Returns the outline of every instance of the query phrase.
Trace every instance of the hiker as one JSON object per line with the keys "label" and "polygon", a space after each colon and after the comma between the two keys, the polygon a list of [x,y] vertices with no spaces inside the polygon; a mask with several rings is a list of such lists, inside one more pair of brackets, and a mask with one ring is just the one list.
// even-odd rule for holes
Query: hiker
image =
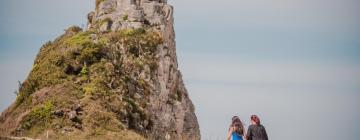
{"label": "hiker", "polygon": [[268,140],[268,137],[264,126],[260,124],[260,120],[258,116],[256,115],[252,115],[250,119],[251,119],[251,124],[248,129],[246,137],[247,140]]}
{"label": "hiker", "polygon": [[231,126],[230,124],[229,131],[227,136],[227,140],[243,140],[243,136],[245,136],[245,132],[243,124],[239,118],[238,116],[234,116],[232,119]]}

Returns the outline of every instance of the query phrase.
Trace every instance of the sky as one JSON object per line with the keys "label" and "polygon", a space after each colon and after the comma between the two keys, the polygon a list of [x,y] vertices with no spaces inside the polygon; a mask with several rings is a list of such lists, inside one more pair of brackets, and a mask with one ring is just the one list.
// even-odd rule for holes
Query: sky
{"label": "sky", "polygon": [[[223,0],[219,1],[199,0],[168,0],[175,8],[175,24],[178,60],[188,92],[195,106],[203,140],[219,140],[224,139],[232,116],[237,115],[245,122],[246,126],[250,125],[249,116],[257,113],[266,129],[271,140],[298,140],[302,139],[319,140],[358,140],[357,136],[360,132],[360,85],[360,1],[356,0]],[[3,110],[15,100],[15,93],[18,79],[23,82],[30,70],[34,59],[42,44],[62,34],[64,29],[71,25],[86,26],[86,14],[94,8],[94,2],[87,0],[64,0],[58,1],[50,0],[1,0],[0,6],[0,110]]]}

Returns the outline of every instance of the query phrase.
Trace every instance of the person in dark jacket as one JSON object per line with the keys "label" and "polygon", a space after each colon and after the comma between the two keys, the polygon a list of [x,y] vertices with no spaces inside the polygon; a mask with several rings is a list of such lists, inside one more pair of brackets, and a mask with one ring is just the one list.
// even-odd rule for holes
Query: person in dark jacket
{"label": "person in dark jacket", "polygon": [[268,137],[264,126],[260,124],[260,120],[258,116],[256,115],[252,115],[251,118],[251,124],[248,129],[247,134],[246,136],[247,140],[268,140]]}

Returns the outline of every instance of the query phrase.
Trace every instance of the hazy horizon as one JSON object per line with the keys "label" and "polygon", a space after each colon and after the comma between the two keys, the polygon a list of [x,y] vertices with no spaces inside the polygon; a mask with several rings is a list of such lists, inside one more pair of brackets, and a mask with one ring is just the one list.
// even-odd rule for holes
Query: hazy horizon
{"label": "hazy horizon", "polygon": [[[186,87],[195,106],[203,140],[217,140],[224,139],[232,116],[237,114],[248,126],[250,115],[257,114],[266,128],[270,139],[279,140],[298,140],[302,139],[321,140],[335,140],[339,139],[356,140],[360,130],[360,110],[360,102],[360,1],[351,0],[234,0],[212,1],[168,0],[175,8],[175,25],[178,61]],[[23,81],[30,70],[34,59],[42,44],[61,35],[66,28],[72,25],[85,27],[87,13],[94,9],[94,0],[64,0],[60,1],[34,0],[23,1],[19,0],[0,1],[0,100],[0,111],[2,111],[14,101],[18,80]]]}

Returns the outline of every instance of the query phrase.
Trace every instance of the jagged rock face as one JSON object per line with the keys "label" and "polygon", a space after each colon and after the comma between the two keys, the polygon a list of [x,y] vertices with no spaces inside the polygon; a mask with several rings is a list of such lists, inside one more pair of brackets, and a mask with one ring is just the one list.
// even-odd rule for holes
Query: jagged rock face
{"label": "jagged rock face", "polygon": [[182,76],[178,68],[175,43],[175,34],[173,26],[173,7],[168,5],[166,0],[96,0],[96,10],[88,14],[88,31],[83,31],[77,27],[71,27],[61,36],[54,41],[46,44],[41,48],[29,76],[20,87],[17,101],[0,115],[0,137],[4,135],[27,136],[39,138],[50,132],[51,138],[56,139],[63,138],[84,139],[95,136],[100,139],[148,139],[165,140],[169,139],[186,140],[200,140],[199,128],[193,105],[182,80]]}
{"label": "jagged rock face", "polygon": [[101,31],[112,30],[114,31],[129,28],[140,28],[146,26],[156,26],[160,27],[162,31],[165,31],[165,26],[173,26],[169,24],[173,19],[173,10],[172,6],[168,5],[166,1],[160,0],[98,0],[97,4],[96,11],[89,14],[89,28],[96,26],[101,27],[100,29]]}
{"label": "jagged rock face", "polygon": [[[151,134],[154,139],[200,139],[199,128],[195,114],[193,105],[188,95],[183,83],[181,74],[178,68],[175,43],[175,35],[173,25],[173,7],[167,4],[167,0],[106,0],[97,4],[96,11],[89,14],[89,28],[97,28],[93,26],[99,23],[100,31],[115,31],[128,28],[135,28],[149,27],[160,32],[164,39],[164,43],[159,46],[156,56],[158,60],[157,79],[153,84],[155,87],[155,92],[152,92],[150,98],[151,106],[147,110],[155,121]],[[181,98],[183,99],[174,101],[173,97]]]}

